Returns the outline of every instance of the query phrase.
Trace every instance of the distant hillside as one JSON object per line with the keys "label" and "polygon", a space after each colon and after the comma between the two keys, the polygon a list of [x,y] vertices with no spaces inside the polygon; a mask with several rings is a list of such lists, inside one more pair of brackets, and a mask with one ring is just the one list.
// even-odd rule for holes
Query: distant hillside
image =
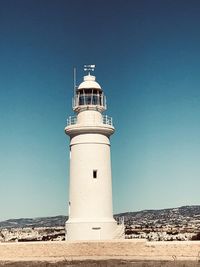
{"label": "distant hillside", "polygon": [[184,206],[176,208],[172,208],[157,210],[146,210],[135,212],[127,212],[116,215],[116,217],[124,217],[125,223],[129,223],[127,222],[134,223],[143,221],[150,222],[157,222],[159,221],[160,223],[165,222],[177,222],[177,223],[182,221],[185,220],[189,221],[193,219],[198,220],[196,219],[200,220],[200,205],[195,205],[197,206]]}
{"label": "distant hillside", "polygon": [[32,227],[51,227],[60,226],[64,226],[67,219],[67,217],[65,216],[55,216],[53,217],[49,217],[31,218],[11,219],[0,222],[0,228],[15,228]]}
{"label": "distant hillside", "polygon": [[[178,222],[184,219],[186,220],[199,219],[200,221],[200,205],[195,206],[185,206],[177,208],[173,208],[157,210],[146,210],[134,212],[128,212],[117,214],[114,216],[116,219],[124,217],[125,223],[134,223],[144,221],[149,222],[156,221],[165,222],[176,221]],[[35,227],[47,227],[64,226],[68,216],[55,216],[53,217],[49,217],[33,218],[11,219],[4,221],[0,222],[0,228],[12,228]]]}
{"label": "distant hillside", "polygon": [[200,215],[200,205],[196,205],[194,206],[184,206],[176,208],[172,208],[156,210],[145,210],[134,212],[127,212],[118,214],[115,216],[122,216],[138,218],[151,217],[149,218],[156,219],[165,218],[165,217],[173,214],[175,216],[178,214],[185,217],[193,217],[197,215]]}

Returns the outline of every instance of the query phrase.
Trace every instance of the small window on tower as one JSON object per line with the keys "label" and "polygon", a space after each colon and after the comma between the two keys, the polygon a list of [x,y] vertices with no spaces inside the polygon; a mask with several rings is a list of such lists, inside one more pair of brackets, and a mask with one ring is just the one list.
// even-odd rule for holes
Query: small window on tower
{"label": "small window on tower", "polygon": [[93,178],[96,179],[97,177],[97,170],[93,170]]}

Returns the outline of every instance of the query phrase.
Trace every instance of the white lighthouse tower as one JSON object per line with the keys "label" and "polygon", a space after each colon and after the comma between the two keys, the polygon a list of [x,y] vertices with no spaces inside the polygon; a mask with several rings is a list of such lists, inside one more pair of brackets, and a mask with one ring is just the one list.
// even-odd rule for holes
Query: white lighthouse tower
{"label": "white lighthouse tower", "polygon": [[70,181],[69,204],[69,218],[66,224],[66,240],[94,240],[118,238],[121,232],[123,232],[122,225],[120,231],[119,227],[113,217],[112,202],[112,181],[111,170],[110,147],[110,136],[114,133],[114,129],[111,118],[102,114],[106,109],[106,98],[100,85],[96,81],[95,76],[90,75],[90,70],[93,70],[94,65],[90,65],[84,70],[88,71],[81,84],[76,88],[73,103],[73,109],[76,115],[68,119],[65,133],[70,136]]}

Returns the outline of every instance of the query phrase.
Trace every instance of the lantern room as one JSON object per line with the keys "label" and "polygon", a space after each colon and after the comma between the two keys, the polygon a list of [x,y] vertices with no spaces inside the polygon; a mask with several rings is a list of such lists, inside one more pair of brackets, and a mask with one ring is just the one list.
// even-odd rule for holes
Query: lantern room
{"label": "lantern room", "polygon": [[101,112],[105,111],[106,109],[106,98],[101,87],[96,81],[96,77],[89,74],[85,76],[83,81],[78,87],[76,90],[75,95],[73,101],[73,110],[76,112],[80,112],[80,111],[89,109],[92,110],[97,110]]}

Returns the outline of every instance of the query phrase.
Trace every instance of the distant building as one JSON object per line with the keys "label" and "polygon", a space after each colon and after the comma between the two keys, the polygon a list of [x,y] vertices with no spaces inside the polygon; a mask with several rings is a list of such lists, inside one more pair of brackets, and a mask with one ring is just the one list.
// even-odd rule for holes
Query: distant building
{"label": "distant building", "polygon": [[73,110],[76,115],[68,119],[65,133],[70,136],[70,175],[69,210],[69,218],[66,224],[66,240],[94,240],[120,238],[124,233],[124,226],[117,224],[113,217],[112,200],[112,180],[111,171],[110,148],[110,137],[114,132],[112,118],[102,114],[106,109],[106,98],[101,87],[96,81],[95,76],[90,75],[90,70],[95,66],[91,65],[85,69],[89,72],[88,73],[81,84],[75,88],[75,94],[73,100]]}

